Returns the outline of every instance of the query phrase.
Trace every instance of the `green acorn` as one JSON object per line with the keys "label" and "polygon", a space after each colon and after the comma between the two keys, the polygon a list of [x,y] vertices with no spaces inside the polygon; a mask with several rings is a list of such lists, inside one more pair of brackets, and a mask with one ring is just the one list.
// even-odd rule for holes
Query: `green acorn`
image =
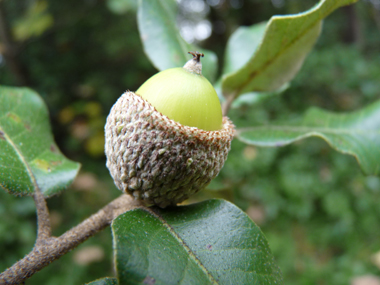
{"label": "green acorn", "polygon": [[158,73],[145,82],[135,93],[127,91],[120,97],[111,110],[105,127],[107,166],[117,187],[124,192],[130,194],[147,205],[156,205],[163,207],[179,203],[208,185],[211,180],[218,174],[227,157],[234,134],[234,126],[227,117],[222,117],[221,107],[215,90],[205,77],[201,74],[202,66],[200,61],[201,53],[191,53],[194,58],[187,62],[183,68],[173,68]]}
{"label": "green acorn", "polygon": [[184,67],[174,68],[168,69],[158,73],[146,81],[136,92],[138,94],[153,105],[157,110],[171,119],[184,125],[210,131],[220,130],[222,127],[222,112],[219,100],[216,91],[209,81],[202,75],[202,64],[199,59],[205,55],[199,53],[193,53],[193,59],[188,61]]}

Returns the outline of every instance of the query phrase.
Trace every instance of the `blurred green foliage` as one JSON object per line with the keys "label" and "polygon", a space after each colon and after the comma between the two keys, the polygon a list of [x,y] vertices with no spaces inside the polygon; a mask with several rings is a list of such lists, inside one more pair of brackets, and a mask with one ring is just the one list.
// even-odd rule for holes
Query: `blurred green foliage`
{"label": "blurred green foliage", "polygon": [[[71,159],[82,163],[84,169],[69,191],[47,201],[52,214],[53,233],[57,236],[76,224],[119,195],[108,174],[103,153],[103,127],[110,107],[126,89],[135,90],[155,71],[143,53],[137,29],[134,9],[114,14],[107,6],[115,7],[117,1],[20,1],[4,0],[2,5],[19,50],[16,59],[23,68],[23,75],[28,85],[41,93],[49,107],[55,138],[62,151]],[[265,233],[284,276],[285,284],[349,284],[353,277],[371,274],[380,276],[380,269],[373,261],[374,254],[380,251],[380,206],[380,178],[373,176],[364,176],[353,158],[333,151],[325,142],[317,139],[308,139],[293,145],[281,148],[254,148],[235,140],[223,170],[206,191],[201,192],[191,201],[220,196],[233,202],[246,211]],[[255,104],[242,104],[230,111],[229,116],[238,127],[297,117],[312,105],[339,112],[355,110],[380,98],[380,27],[379,12],[367,1],[361,1],[354,6],[336,11],[325,22],[321,38],[290,87],[279,96],[271,96]],[[105,276],[113,276],[111,229],[107,229],[34,276],[25,284],[81,284]],[[210,8],[207,16],[214,25],[214,33],[200,45],[216,52],[222,63],[225,44],[230,34],[240,25],[251,25],[268,19],[275,14],[297,13],[310,8],[316,1],[307,0],[283,1],[246,0],[242,1],[224,1],[222,5]],[[0,190],[0,272],[29,252],[35,240],[35,209],[31,197],[15,198]],[[6,61],[0,64],[0,83],[8,85],[19,84]],[[94,245],[102,252],[86,262],[80,258],[80,251]],[[20,24],[35,27],[28,32],[20,33]],[[235,9],[231,2],[240,2],[244,4]],[[271,2],[284,4],[276,8]],[[2,41],[0,51],[5,47]]]}

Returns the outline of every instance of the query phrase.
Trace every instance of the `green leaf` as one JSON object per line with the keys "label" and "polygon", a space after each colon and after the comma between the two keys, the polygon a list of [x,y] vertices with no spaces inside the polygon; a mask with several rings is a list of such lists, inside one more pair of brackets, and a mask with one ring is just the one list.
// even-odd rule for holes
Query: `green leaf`
{"label": "green leaf", "polygon": [[66,188],[74,179],[80,167],[81,164],[70,161],[61,154],[53,139],[50,128],[48,112],[44,103],[37,93],[27,88],[19,88],[0,86],[0,186],[8,192],[15,195],[28,195],[33,194],[37,186],[45,196],[51,196]]}
{"label": "green leaf", "polygon": [[275,264],[266,239],[261,231],[250,219],[245,213],[231,203],[221,200],[211,200],[186,206],[163,209],[154,208],[150,210],[138,209],[125,213],[114,220],[112,226],[117,274],[121,284],[265,284],[282,284],[281,272]]}
{"label": "green leaf", "polygon": [[206,55],[202,59],[203,69],[202,73],[209,81],[213,82],[215,78],[217,69],[217,57],[213,52],[201,49],[193,45],[187,43],[181,36],[177,28],[176,18],[177,8],[175,0],[157,0],[153,1],[147,0],[143,0],[139,2],[137,18],[140,35],[145,52],[154,66],[160,71],[170,68],[183,66],[188,60],[192,58],[188,53],[190,51],[200,51]]}
{"label": "green leaf", "polygon": [[89,283],[86,283],[86,285],[117,285],[119,284],[117,279],[115,278],[114,278],[107,277],[103,278],[93,281]]}
{"label": "green leaf", "polygon": [[138,1],[136,0],[107,0],[107,7],[113,12],[117,14],[124,14],[130,11],[136,11],[137,9]]}
{"label": "green leaf", "polygon": [[[243,59],[239,59],[237,65],[231,67],[232,64],[235,45],[230,42],[228,52],[226,58],[228,65],[223,76],[222,86],[223,94],[236,97],[240,94],[253,91],[274,91],[280,88],[286,83],[293,79],[301,67],[305,58],[310,51],[317,39],[320,33],[323,19],[340,6],[347,5],[356,2],[357,0],[324,0],[308,11],[297,15],[279,16],[272,17],[268,23],[264,34],[260,44],[258,46],[256,37],[262,33],[262,26],[248,28],[243,30],[245,36],[255,38],[252,43],[243,45],[250,51],[242,52],[242,48],[238,48],[236,52],[244,54]],[[250,53],[254,55],[243,65]],[[236,32],[241,33],[242,29]],[[238,37],[235,33],[233,37]]]}
{"label": "green leaf", "polygon": [[261,126],[238,130],[237,135],[238,139],[248,144],[257,146],[276,147],[283,146],[302,139],[313,136],[319,137],[325,140],[335,149],[343,153],[351,155],[355,157],[360,165],[365,174],[380,175],[380,101],[377,102],[359,111],[346,114],[337,114],[316,108],[311,108],[300,122],[291,124],[285,124],[265,126]]}
{"label": "green leaf", "polygon": [[267,22],[256,24],[249,27],[242,26],[237,29],[230,37],[227,44],[226,48],[225,57],[225,62],[223,70],[223,74],[228,74],[237,71],[243,67],[249,60],[254,54],[257,48],[261,42],[264,35],[267,24]]}
{"label": "green leaf", "polygon": [[237,108],[243,105],[253,105],[264,101],[270,98],[278,95],[281,94],[288,88],[290,84],[286,83],[279,89],[275,91],[271,92],[251,92],[240,95],[238,98],[234,100],[231,106],[233,108]]}

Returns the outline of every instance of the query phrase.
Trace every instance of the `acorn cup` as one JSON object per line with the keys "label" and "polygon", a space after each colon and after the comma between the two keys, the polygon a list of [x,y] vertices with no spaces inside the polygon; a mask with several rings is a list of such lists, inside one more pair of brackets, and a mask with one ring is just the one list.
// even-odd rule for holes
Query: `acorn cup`
{"label": "acorn cup", "polygon": [[199,58],[204,55],[195,51],[192,59],[186,63],[183,68],[173,68],[158,73],[145,82],[135,93],[128,91],[123,94],[112,107],[105,126],[105,151],[107,158],[107,166],[116,185],[120,190],[133,196],[148,206],[155,205],[163,208],[169,205],[174,205],[183,201],[209,184],[212,179],[216,177],[226,160],[235,131],[234,126],[227,117],[222,117],[221,106],[215,90],[208,80],[201,75],[202,66]]}

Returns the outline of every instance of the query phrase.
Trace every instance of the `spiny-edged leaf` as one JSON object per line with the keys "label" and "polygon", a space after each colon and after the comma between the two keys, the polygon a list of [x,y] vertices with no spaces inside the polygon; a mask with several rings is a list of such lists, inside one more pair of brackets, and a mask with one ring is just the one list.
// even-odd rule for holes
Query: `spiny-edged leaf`
{"label": "spiny-edged leaf", "polygon": [[300,122],[286,125],[285,124],[255,127],[238,130],[238,139],[250,145],[272,147],[283,146],[302,139],[312,136],[320,137],[325,140],[335,149],[346,154],[353,155],[357,160],[365,174],[380,175],[380,101],[377,102],[359,111],[346,114],[337,114],[316,108],[311,108]]}
{"label": "spiny-edged leaf", "polygon": [[202,58],[203,68],[202,74],[210,81],[214,81],[217,69],[217,57],[213,52],[201,49],[193,45],[187,43],[181,36],[177,28],[176,20],[177,6],[174,0],[143,0],[139,2],[137,19],[141,39],[143,44],[144,50],[153,65],[160,71],[170,68],[183,66],[192,57],[187,53],[190,51],[200,51],[206,55]]}
{"label": "spiny-edged leaf", "polygon": [[104,278],[93,281],[89,283],[86,283],[86,285],[117,285],[119,284],[117,279],[115,278],[106,277]]}
{"label": "spiny-edged leaf", "polygon": [[282,277],[279,269],[275,263],[267,242],[261,230],[251,221],[247,215],[231,203],[221,200],[210,200],[201,203],[185,206],[162,209],[155,208],[151,210],[137,209],[126,213],[115,219],[112,225],[115,259],[118,278],[121,284],[267,284],[282,284]]}
{"label": "spiny-edged leaf", "polygon": [[29,195],[34,193],[38,187],[45,196],[51,196],[66,188],[74,179],[79,169],[80,165],[69,160],[61,154],[54,140],[50,129],[48,112],[44,103],[38,94],[31,90],[26,88],[19,88],[0,86],[0,186],[8,192],[15,195]]}
{"label": "spiny-edged leaf", "polygon": [[[281,87],[295,76],[301,67],[304,60],[316,41],[320,33],[323,19],[340,6],[347,5],[356,2],[358,0],[324,0],[308,11],[297,15],[279,16],[272,17],[268,23],[259,47],[256,40],[249,44],[244,45],[245,48],[250,50],[253,55],[246,64],[240,67],[242,60],[236,67],[225,69],[229,73],[223,75],[222,89],[225,96],[236,96],[240,94],[252,91],[275,91]],[[246,33],[252,32],[252,37],[261,34],[253,28],[246,30]],[[233,50],[228,50],[226,57],[229,63],[232,59]],[[240,47],[236,53],[242,52]],[[243,54],[249,55],[250,51]]]}

